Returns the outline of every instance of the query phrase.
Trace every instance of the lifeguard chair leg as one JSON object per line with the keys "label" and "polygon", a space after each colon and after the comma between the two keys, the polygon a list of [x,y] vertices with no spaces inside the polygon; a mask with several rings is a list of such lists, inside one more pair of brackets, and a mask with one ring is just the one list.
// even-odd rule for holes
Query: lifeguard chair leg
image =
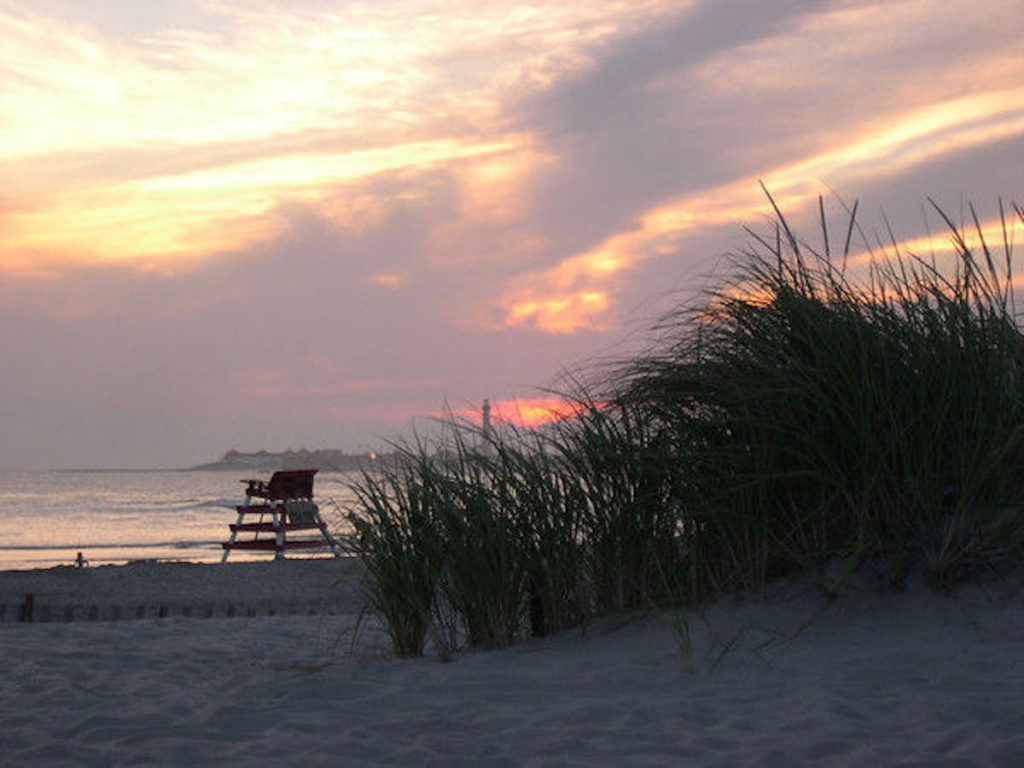
{"label": "lifeguard chair leg", "polygon": [[325,523],[321,520],[319,524],[319,528],[324,539],[327,543],[334,557],[341,557],[341,552],[338,543],[329,533]]}
{"label": "lifeguard chair leg", "polygon": [[285,517],[283,505],[274,505],[272,515],[272,521],[275,534],[275,561],[285,559],[284,551],[285,545],[285,532],[284,527]]}
{"label": "lifeguard chair leg", "polygon": [[[231,551],[231,545],[233,545],[237,536],[237,529],[232,528],[228,542],[224,546],[224,550],[222,556],[221,564],[225,564]],[[236,521],[236,525],[242,524],[245,514],[242,510],[246,508],[250,505],[251,498],[247,495],[244,505],[236,508],[238,512]]]}
{"label": "lifeguard chair leg", "polygon": [[341,552],[337,542],[329,533],[326,524],[321,515],[318,507],[314,507],[312,515],[313,520],[319,529],[325,541],[328,545],[334,557],[341,557]]}

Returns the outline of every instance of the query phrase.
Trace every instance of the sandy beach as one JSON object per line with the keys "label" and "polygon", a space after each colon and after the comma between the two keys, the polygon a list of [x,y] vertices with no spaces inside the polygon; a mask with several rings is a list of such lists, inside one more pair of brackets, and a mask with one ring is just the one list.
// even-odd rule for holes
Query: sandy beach
{"label": "sandy beach", "polygon": [[[147,563],[73,571],[69,569],[0,573],[0,596],[9,605],[35,589],[36,610],[49,601],[55,615],[73,600],[73,622],[1,623],[0,763],[7,765],[293,765],[520,766],[829,765],[1014,766],[1024,764],[1024,601],[1020,579],[964,586],[950,598],[916,586],[895,595],[862,590],[829,602],[811,587],[786,583],[757,601],[725,600],[688,614],[692,648],[685,654],[677,632],[679,614],[617,616],[550,638],[524,642],[506,651],[458,654],[453,661],[392,659],[382,629],[372,618],[361,622],[358,566],[351,561],[213,566]],[[102,619],[120,604],[122,621]],[[125,618],[139,606],[146,606],[146,618]],[[165,618],[150,613],[162,603]]]}

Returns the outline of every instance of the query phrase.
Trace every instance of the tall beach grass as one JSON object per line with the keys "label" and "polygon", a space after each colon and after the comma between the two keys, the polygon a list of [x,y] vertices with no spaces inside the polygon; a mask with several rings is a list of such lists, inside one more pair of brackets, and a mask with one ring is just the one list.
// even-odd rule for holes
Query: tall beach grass
{"label": "tall beach grass", "polygon": [[738,590],[757,590],[775,576],[806,572],[826,587],[837,563],[850,570],[871,566],[898,588],[916,571],[944,590],[976,568],[993,568],[1020,556],[1024,534],[1024,343],[1013,304],[1013,259],[1008,235],[998,249],[988,245],[975,215],[971,236],[942,213],[954,248],[947,265],[888,247],[854,255],[855,207],[838,239],[823,225],[812,246],[798,238],[777,208],[774,232],[753,236],[752,246],[734,259],[729,276],[697,303],[681,306],[658,322],[646,351],[599,370],[567,397],[572,415],[537,431],[507,426],[489,433],[452,420],[441,439],[400,445],[400,461],[356,483],[359,554],[367,565],[374,605],[386,619],[398,655],[421,654],[428,635],[447,647],[499,648],[523,636],[558,631],[608,612],[696,602]]}

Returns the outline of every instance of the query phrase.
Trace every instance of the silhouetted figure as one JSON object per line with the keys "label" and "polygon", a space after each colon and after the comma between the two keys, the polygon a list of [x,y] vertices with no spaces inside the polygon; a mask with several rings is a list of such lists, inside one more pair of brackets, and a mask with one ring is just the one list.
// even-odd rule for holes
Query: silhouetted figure
{"label": "silhouetted figure", "polygon": [[88,562],[83,556],[83,552],[78,552],[75,561],[75,567],[79,568],[83,568],[87,566]]}

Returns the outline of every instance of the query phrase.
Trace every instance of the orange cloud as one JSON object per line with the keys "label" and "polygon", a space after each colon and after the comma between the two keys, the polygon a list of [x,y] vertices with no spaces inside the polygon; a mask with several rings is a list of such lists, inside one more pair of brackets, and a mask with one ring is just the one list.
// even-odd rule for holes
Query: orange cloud
{"label": "orange cloud", "polygon": [[602,328],[601,318],[608,308],[609,300],[606,292],[590,290],[558,295],[549,295],[542,299],[513,302],[506,312],[506,323],[511,326],[520,326],[529,325],[543,331],[555,334],[569,334],[583,328],[598,330]]}
{"label": "orange cloud", "polygon": [[1008,208],[1005,220],[994,218],[979,221],[977,226],[972,222],[953,221],[957,228],[957,236],[950,230],[948,224],[935,214],[935,224],[928,233],[896,240],[895,244],[885,241],[876,249],[862,251],[851,256],[848,263],[852,265],[861,265],[880,259],[897,252],[903,255],[913,255],[930,261],[933,257],[940,269],[945,265],[952,266],[953,256],[966,246],[978,263],[984,266],[984,248],[988,248],[997,269],[1001,269],[1005,264],[1005,249],[1009,248],[1011,254],[1014,247],[1024,236],[1024,222],[1014,210]]}
{"label": "orange cloud", "polygon": [[[938,214],[934,216],[936,223],[927,234],[890,241],[883,241],[870,248],[864,247],[851,253],[845,262],[854,283],[858,285],[858,278],[865,278],[868,267],[898,255],[904,258],[911,256],[919,258],[948,276],[957,268],[955,257],[965,245],[970,251],[978,267],[987,271],[984,249],[988,248],[999,281],[1008,278],[1006,267],[1006,248],[1011,252],[1024,235],[1024,222],[1015,210],[1011,208],[1006,211],[1005,225],[1001,218],[982,220],[978,224],[954,221],[957,228],[957,237],[951,232],[948,225]],[[724,296],[740,298],[755,303],[763,303],[771,300],[771,295],[765,290],[751,290],[750,285],[732,285],[721,291]],[[1024,276],[1016,275],[1012,277],[1012,287],[1024,286]],[[866,280],[861,280],[859,286],[866,286]]]}
{"label": "orange cloud", "polygon": [[563,400],[551,397],[543,397],[524,400],[499,400],[494,407],[497,420],[528,428],[535,428],[572,417],[575,412],[574,407]]}
{"label": "orange cloud", "polygon": [[402,287],[408,281],[408,275],[403,273],[379,273],[368,278],[368,282],[392,290],[396,290]]}

